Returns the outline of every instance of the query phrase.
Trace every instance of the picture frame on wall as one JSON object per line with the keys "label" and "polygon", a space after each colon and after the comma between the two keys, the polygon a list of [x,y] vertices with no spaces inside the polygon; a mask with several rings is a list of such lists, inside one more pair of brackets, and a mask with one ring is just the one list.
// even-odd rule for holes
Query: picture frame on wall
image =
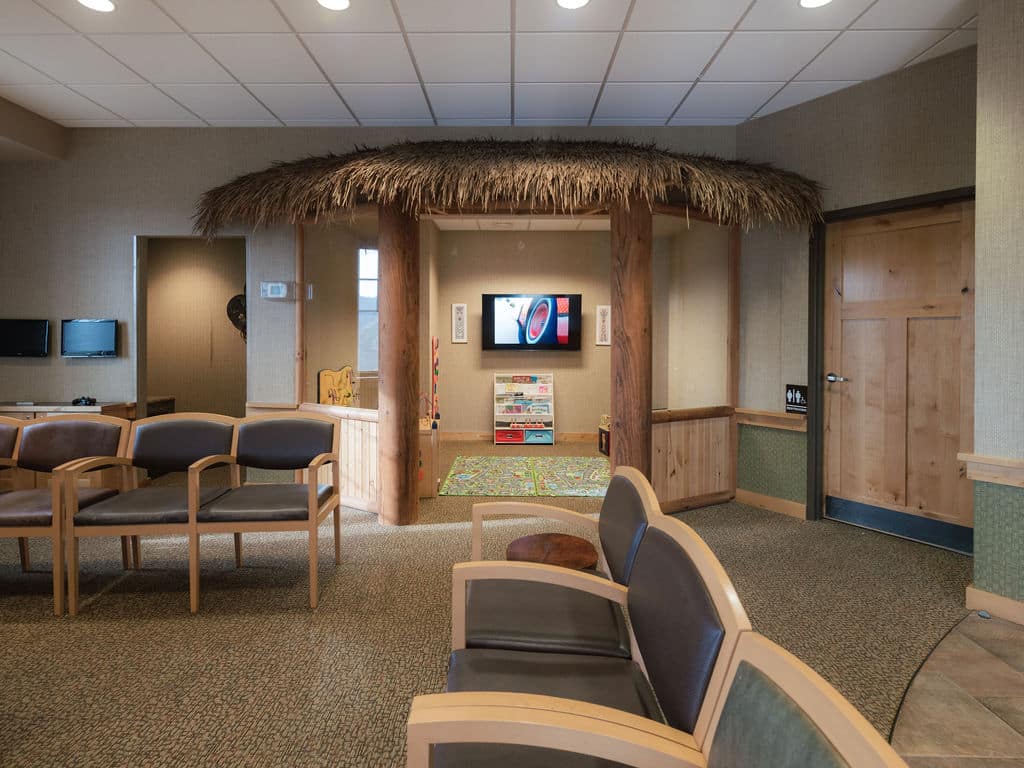
{"label": "picture frame on wall", "polygon": [[451,309],[451,343],[468,343],[467,303],[453,303]]}
{"label": "picture frame on wall", "polygon": [[595,344],[598,346],[610,346],[611,342],[611,309],[610,305],[597,305],[595,314],[596,318],[595,331]]}

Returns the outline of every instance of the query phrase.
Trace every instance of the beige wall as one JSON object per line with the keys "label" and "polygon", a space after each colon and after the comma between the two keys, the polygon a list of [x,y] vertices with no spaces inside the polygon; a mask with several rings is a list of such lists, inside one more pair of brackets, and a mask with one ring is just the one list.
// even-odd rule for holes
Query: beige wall
{"label": "beige wall", "polygon": [[245,241],[239,238],[223,238],[210,242],[198,239],[156,238],[149,241],[147,290],[148,392],[150,396],[174,396],[178,412],[209,412],[237,416],[245,416],[246,366],[245,342],[226,316],[226,305],[232,297],[243,292],[245,277]]}

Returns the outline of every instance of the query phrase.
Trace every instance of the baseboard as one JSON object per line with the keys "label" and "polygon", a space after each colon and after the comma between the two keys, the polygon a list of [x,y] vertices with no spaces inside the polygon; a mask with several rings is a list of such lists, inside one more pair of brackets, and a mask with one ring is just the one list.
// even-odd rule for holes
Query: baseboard
{"label": "baseboard", "polygon": [[970,610],[983,610],[995,617],[1019,624],[1024,625],[1024,602],[979,589],[972,584],[966,587],[966,607]]}
{"label": "baseboard", "polygon": [[746,490],[737,488],[735,495],[735,501],[752,506],[779,513],[802,520],[806,520],[806,505],[801,503],[761,494]]}
{"label": "baseboard", "polygon": [[966,555],[973,554],[973,529],[933,518],[910,514],[861,502],[830,496],[826,496],[824,518],[873,530]]}
{"label": "baseboard", "polygon": [[659,502],[663,513],[664,514],[672,514],[728,502],[734,498],[733,491],[725,491],[706,494],[699,496]]}

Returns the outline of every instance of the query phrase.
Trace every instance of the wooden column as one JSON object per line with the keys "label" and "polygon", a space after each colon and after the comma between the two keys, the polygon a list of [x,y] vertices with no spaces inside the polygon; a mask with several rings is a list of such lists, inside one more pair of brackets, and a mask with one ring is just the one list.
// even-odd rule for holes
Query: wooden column
{"label": "wooden column", "polygon": [[379,281],[378,296],[379,330],[379,521],[384,524],[401,525],[414,523],[418,515],[418,489],[416,479],[418,440],[419,332],[419,226],[417,221],[395,205],[379,207]]}
{"label": "wooden column", "polygon": [[651,409],[652,403],[652,215],[649,206],[639,199],[632,199],[628,209],[617,205],[610,209],[611,231],[611,308],[613,329],[611,351],[611,413],[612,421],[611,462],[612,468],[622,465],[634,466],[650,479],[652,448]]}

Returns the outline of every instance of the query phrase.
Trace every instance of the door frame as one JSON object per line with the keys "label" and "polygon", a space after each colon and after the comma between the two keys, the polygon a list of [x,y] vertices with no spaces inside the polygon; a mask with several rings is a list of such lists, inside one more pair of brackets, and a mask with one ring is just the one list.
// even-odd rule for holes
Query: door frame
{"label": "door frame", "polygon": [[824,405],[825,289],[826,231],[829,224],[871,216],[889,214],[941,204],[974,201],[976,196],[975,186],[969,186],[939,192],[834,210],[825,212],[823,221],[813,224],[809,242],[808,360],[807,465],[807,491],[806,520],[821,520],[824,516]]}

